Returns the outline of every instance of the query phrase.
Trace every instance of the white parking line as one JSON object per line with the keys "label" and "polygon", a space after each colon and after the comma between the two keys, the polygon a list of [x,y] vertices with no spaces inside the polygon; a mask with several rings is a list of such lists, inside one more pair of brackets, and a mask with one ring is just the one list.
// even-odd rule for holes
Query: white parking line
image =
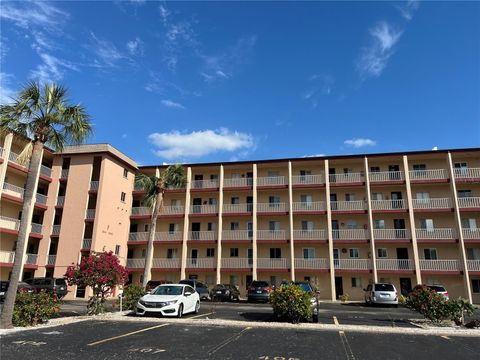
{"label": "white parking line", "polygon": [[234,341],[238,340],[245,332],[251,329],[251,327],[246,327],[245,329],[227,339],[215,347],[211,350],[210,350],[208,354],[211,355],[213,354],[225,346],[229,344]]}
{"label": "white parking line", "polygon": [[333,316],[333,320],[335,325],[338,326],[339,326],[339,324],[338,320],[336,316]]}
{"label": "white parking line", "polygon": [[210,315],[215,313],[213,312],[209,312],[211,313],[202,314],[194,316],[192,316],[190,317],[189,315],[188,319],[200,318],[199,317]]}
{"label": "white parking line", "polygon": [[355,360],[355,357],[348,341],[344,332],[345,331],[339,331],[339,333],[342,343],[344,349],[346,354],[346,359],[349,360]]}
{"label": "white parking line", "polygon": [[88,344],[86,345],[88,346],[92,346],[104,343],[110,341],[125,337],[139,333],[140,333],[169,325],[170,324],[159,324],[161,325],[157,325],[143,329],[132,332],[117,336],[98,341]]}

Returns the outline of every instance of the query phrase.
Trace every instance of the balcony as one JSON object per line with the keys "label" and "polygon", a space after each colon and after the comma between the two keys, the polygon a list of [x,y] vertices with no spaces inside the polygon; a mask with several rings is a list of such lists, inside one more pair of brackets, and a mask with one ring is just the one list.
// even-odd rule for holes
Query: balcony
{"label": "balcony", "polygon": [[14,197],[21,198],[23,199],[24,195],[24,191],[25,191],[23,187],[21,187],[11,184],[5,182],[3,185],[3,193]]}
{"label": "balcony", "polygon": [[180,259],[176,258],[154,258],[152,261],[152,269],[180,269],[181,267],[181,263]]}
{"label": "balcony", "polygon": [[439,182],[447,182],[449,178],[447,170],[443,169],[434,169],[428,170],[409,170],[410,181],[413,183]]}
{"label": "balcony", "polygon": [[388,171],[386,172],[371,172],[369,173],[369,177],[370,183],[376,184],[377,183],[387,184],[392,183],[401,183],[405,181],[404,171]]}
{"label": "balcony", "polygon": [[458,202],[460,210],[469,210],[478,211],[480,208],[480,197],[460,197],[462,198],[458,198]]}
{"label": "balcony", "polygon": [[293,232],[294,240],[303,240],[312,241],[319,240],[326,241],[328,238],[327,233],[328,232],[322,229],[315,230],[317,229],[306,230],[308,229],[304,230],[294,230]]}
{"label": "balcony", "polygon": [[473,272],[480,272],[480,260],[467,260],[467,265],[468,271]]}
{"label": "balcony", "polygon": [[247,241],[251,241],[253,237],[253,231],[249,230],[223,230],[222,233],[222,242],[223,240],[230,241],[240,241],[242,240]]}
{"label": "balcony", "polygon": [[257,180],[257,187],[261,188],[272,187],[285,187],[289,184],[284,176],[273,176],[271,177],[258,177]]}
{"label": "balcony", "polygon": [[364,229],[347,229],[343,230],[333,230],[332,232],[332,236],[334,241],[343,241],[341,240],[348,241],[365,241],[369,239],[369,231]]}
{"label": "balcony", "polygon": [[221,260],[221,264],[222,270],[229,269],[248,269],[252,268],[253,264],[253,259],[245,258],[222,258]]}
{"label": "balcony", "polygon": [[390,241],[395,240],[405,240],[409,241],[410,237],[411,239],[410,231],[406,229],[374,229],[373,232],[375,240],[386,240]]}
{"label": "balcony", "polygon": [[[183,236],[182,232],[178,231],[173,231],[175,232],[156,232],[155,234],[154,241],[181,241],[183,240]],[[128,241],[148,241],[149,232],[130,232],[129,235]]]}
{"label": "balcony", "polygon": [[126,267],[132,269],[143,269],[145,266],[145,259],[143,258],[136,258],[138,259],[128,258],[126,262]]}
{"label": "balcony", "polygon": [[193,268],[208,269],[212,269],[216,268],[216,259],[212,257],[213,258],[187,258],[186,268]]}
{"label": "balcony", "polygon": [[441,272],[458,272],[462,270],[460,262],[457,260],[430,260],[420,259],[420,268],[422,271]]}
{"label": "balcony", "polygon": [[253,210],[253,204],[251,203],[246,203],[244,204],[224,204],[223,207],[223,215],[228,214],[251,214]]}
{"label": "balcony", "polygon": [[86,214],[86,218],[87,220],[91,220],[95,219],[96,210],[94,209],[87,209]]}
{"label": "balcony", "polygon": [[192,205],[190,208],[191,215],[216,215],[218,212],[218,205]]}
{"label": "balcony", "polygon": [[216,241],[217,239],[217,231],[191,231],[189,234],[189,240],[196,241]]}
{"label": "balcony", "polygon": [[205,189],[216,189],[219,187],[219,183],[217,179],[213,179],[209,180],[196,180],[192,181],[191,188],[192,190]]}
{"label": "balcony", "polygon": [[480,182],[480,168],[455,168],[454,171],[455,180],[458,182]]}
{"label": "balcony", "polygon": [[377,259],[376,262],[377,270],[380,271],[411,271],[415,270],[414,265],[414,261],[410,259]]}
{"label": "balcony", "polygon": [[37,193],[36,196],[36,203],[44,205],[48,204],[47,203],[48,197],[42,194]]}
{"label": "balcony", "polygon": [[18,158],[19,155],[13,152],[10,152],[9,157],[9,161],[10,161],[23,167],[28,168],[30,163],[30,161],[28,161],[24,163],[19,163]]}
{"label": "balcony", "polygon": [[319,202],[295,202],[292,204],[293,212],[298,213],[306,213],[304,214],[313,213],[311,214],[327,212],[326,211],[326,206],[325,202],[321,201]]}
{"label": "balcony", "polygon": [[257,240],[263,240],[276,241],[274,240],[286,241],[287,239],[286,233],[285,230],[258,230],[257,233]]}
{"label": "balcony", "polygon": [[298,270],[325,270],[329,269],[329,259],[323,258],[311,258],[307,259],[301,258],[296,258],[294,259],[295,269]]}
{"label": "balcony", "polygon": [[17,231],[19,230],[20,220],[15,219],[3,216],[0,216],[0,228],[6,229],[9,230]]}
{"label": "balcony", "polygon": [[57,199],[56,206],[62,207],[64,204],[65,200],[65,196],[58,196]]}
{"label": "balcony", "polygon": [[405,201],[403,199],[399,199],[397,200],[371,200],[372,211],[383,212],[390,212],[405,211],[407,208]]}
{"label": "balcony", "polygon": [[59,236],[61,229],[61,225],[53,225],[52,227],[52,231],[51,235],[54,236]]}
{"label": "balcony", "polygon": [[290,263],[289,259],[283,258],[258,258],[257,261],[257,269],[288,269],[290,265]]}
{"label": "balcony", "polygon": [[43,230],[43,226],[40,224],[35,223],[31,223],[31,233],[34,234],[41,234]]}
{"label": "balcony", "polygon": [[224,189],[229,188],[249,188],[253,186],[253,179],[251,178],[231,178],[227,179],[224,179]]}
{"label": "balcony", "polygon": [[160,216],[166,216],[183,215],[185,210],[184,206],[164,206],[160,208]]}
{"label": "balcony", "polygon": [[63,169],[61,170],[60,179],[67,179],[68,177],[69,169]]}
{"label": "balcony", "polygon": [[360,201],[333,201],[329,204],[331,204],[331,209],[332,211],[343,212],[361,212],[361,213],[365,212],[366,208],[366,202],[362,200],[358,200]]}
{"label": "balcony", "polygon": [[370,259],[334,259],[334,268],[337,270],[369,270],[370,268]]}
{"label": "balcony", "polygon": [[320,174],[318,175],[306,175],[292,176],[292,185],[298,187],[311,187],[317,185],[324,185],[325,181],[324,180],[324,176]]}
{"label": "balcony", "polygon": [[40,170],[40,175],[50,178],[51,178],[52,169],[44,165],[41,165]]}
{"label": "balcony", "polygon": [[99,185],[99,181],[92,181],[91,180],[90,185],[89,191],[98,191]]}
{"label": "balcony", "polygon": [[364,180],[364,178],[363,174],[359,173],[346,173],[342,174],[330,174],[329,177],[329,181],[331,186],[353,185],[359,185],[363,184]]}
{"label": "balcony", "polygon": [[47,265],[52,266],[54,266],[56,261],[56,255],[48,255],[47,261]]}
{"label": "balcony", "polygon": [[151,208],[149,207],[132,207],[131,214],[131,216],[150,216],[152,212]]}
{"label": "balcony", "polygon": [[433,198],[429,199],[412,199],[413,205],[412,205],[414,210],[423,210],[427,211],[438,210],[451,211],[452,207],[452,202],[450,198]]}
{"label": "balcony", "polygon": [[259,214],[282,213],[284,214],[288,212],[287,204],[285,203],[258,203],[257,206],[257,211]]}
{"label": "balcony", "polygon": [[462,230],[463,238],[466,240],[480,240],[480,228],[463,228]]}
{"label": "balcony", "polygon": [[90,238],[84,238],[82,242],[82,249],[89,250],[91,249],[92,243],[92,239]]}
{"label": "balcony", "polygon": [[434,228],[430,229],[416,229],[416,234],[417,240],[451,240],[455,240],[456,238],[456,233],[454,229],[450,228]]}
{"label": "balcony", "polygon": [[[0,251],[0,263],[9,264],[13,264],[15,257],[15,252],[11,251]],[[24,263],[27,265],[36,265],[37,263],[38,254],[25,254]]]}

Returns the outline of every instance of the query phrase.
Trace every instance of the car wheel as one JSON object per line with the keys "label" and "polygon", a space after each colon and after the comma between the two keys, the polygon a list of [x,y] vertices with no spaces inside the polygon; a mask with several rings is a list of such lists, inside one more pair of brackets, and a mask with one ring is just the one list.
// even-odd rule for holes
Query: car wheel
{"label": "car wheel", "polygon": [[317,323],[319,322],[318,313],[317,315],[313,315],[312,319],[313,323]]}
{"label": "car wheel", "polygon": [[200,307],[200,303],[201,302],[197,301],[195,307],[195,314],[198,314],[199,312]]}
{"label": "car wheel", "polygon": [[183,314],[183,304],[180,304],[179,307],[177,315],[178,318],[181,318]]}

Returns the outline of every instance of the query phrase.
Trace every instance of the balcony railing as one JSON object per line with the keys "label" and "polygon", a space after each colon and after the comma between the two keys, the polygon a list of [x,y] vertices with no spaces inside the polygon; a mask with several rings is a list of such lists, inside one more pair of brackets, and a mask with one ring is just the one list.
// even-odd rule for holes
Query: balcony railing
{"label": "balcony railing", "polygon": [[304,175],[292,176],[292,184],[295,185],[316,185],[323,184],[324,180],[323,175],[319,174],[320,175]]}
{"label": "balcony railing", "polygon": [[454,171],[455,179],[462,179],[466,180],[475,179],[480,179],[480,168],[455,168]]}
{"label": "balcony railing", "polygon": [[366,202],[362,200],[358,200],[360,201],[332,201],[331,204],[331,210],[334,211],[361,211],[366,210]]}
{"label": "balcony railing", "polygon": [[326,211],[326,206],[325,202],[321,201],[319,202],[293,202],[292,207],[294,212],[319,212]]}
{"label": "balcony railing", "polygon": [[91,181],[90,184],[90,191],[97,191],[99,187],[99,181]]}
{"label": "balcony railing", "polygon": [[179,269],[181,266],[180,259],[176,258],[154,258],[152,261],[152,268],[163,269]]}
{"label": "balcony railing", "polygon": [[452,207],[452,202],[450,198],[433,198],[429,199],[414,199],[412,200],[414,209],[451,209]]}
{"label": "balcony railing", "polygon": [[48,255],[47,261],[47,265],[55,265],[56,259],[56,255]]}
{"label": "balcony railing", "polygon": [[337,269],[358,270],[368,270],[370,267],[370,259],[334,259],[334,267]]}
{"label": "balcony railing", "polygon": [[42,194],[37,193],[36,196],[36,202],[40,204],[46,205],[47,203],[48,197]]}
{"label": "balcony railing", "polygon": [[43,229],[43,226],[40,224],[35,223],[31,223],[31,233],[37,234],[41,234]]}
{"label": "balcony railing", "polygon": [[52,169],[44,165],[41,165],[40,170],[40,174],[44,176],[51,177]]}
{"label": "balcony railing", "polygon": [[214,179],[212,180],[196,180],[192,181],[192,189],[214,189],[219,187],[219,183],[218,180]]}
{"label": "balcony railing", "polygon": [[10,230],[14,230],[18,231],[19,230],[20,220],[15,219],[3,216],[0,216],[0,227],[6,229]]}
{"label": "balcony railing", "polygon": [[253,265],[253,259],[245,258],[222,258],[221,261],[221,267],[223,268],[236,269],[240,269],[251,268]]}
{"label": "balcony railing", "polygon": [[[156,232],[155,234],[154,241],[181,241],[183,238],[182,232],[178,231],[173,231],[175,232]],[[148,241],[149,232],[130,232],[128,240],[131,241]]]}
{"label": "balcony railing", "polygon": [[457,260],[430,260],[420,259],[420,268],[421,270],[432,271],[460,271],[461,269],[460,262]]}
{"label": "balcony railing", "polygon": [[61,230],[61,225],[53,225],[52,228],[52,235],[59,235]]}
{"label": "balcony railing", "polygon": [[84,238],[82,244],[82,249],[91,249],[92,241],[92,239],[90,238]]}
{"label": "balcony railing", "polygon": [[369,234],[368,230],[362,229],[347,229],[343,230],[333,230],[332,232],[332,236],[334,240],[366,240],[369,238]]}
{"label": "balcony railing", "polygon": [[325,230],[321,229],[312,229],[310,230],[295,230],[293,231],[293,235],[295,240],[325,240],[329,237],[327,237],[327,233]]}
{"label": "balcony railing", "polygon": [[456,238],[456,234],[454,229],[450,228],[435,228],[433,229],[416,229],[416,235],[417,239],[454,239]]}
{"label": "balcony railing", "polygon": [[26,161],[25,163],[20,164],[18,161],[18,157],[19,155],[13,152],[10,152],[9,157],[9,161],[11,161],[27,168],[29,167],[30,161]]}
{"label": "balcony railing", "polygon": [[151,208],[147,207],[132,207],[131,214],[132,216],[139,215],[151,215]]}
{"label": "balcony railing", "polygon": [[86,214],[86,219],[94,219],[95,217],[96,210],[94,209],[87,209]]}
{"label": "balcony railing", "polygon": [[287,185],[286,177],[282,176],[273,176],[271,177],[258,177],[257,180],[257,186],[261,187],[270,186],[283,186]]}
{"label": "balcony railing", "polygon": [[139,258],[135,259],[129,258],[131,259],[127,259],[126,266],[128,268],[144,268],[145,266],[145,259],[143,258]]}
{"label": "balcony railing", "polygon": [[448,178],[448,174],[447,170],[443,169],[432,169],[428,170],[427,169],[423,170],[410,170],[409,172],[410,180],[413,181],[421,181],[442,180],[447,180]]}
{"label": "balcony railing", "polygon": [[369,174],[369,178],[370,182],[381,182],[398,181],[402,181],[405,179],[404,172],[402,171],[388,171],[386,172],[370,172]]}
{"label": "balcony railing", "polygon": [[25,264],[28,264],[33,265],[37,264],[37,262],[38,254],[25,254]]}
{"label": "balcony railing", "polygon": [[191,231],[189,234],[189,240],[203,240],[208,241],[217,240],[217,231]]}
{"label": "balcony railing", "polygon": [[376,262],[377,270],[414,270],[414,264],[413,260],[409,259],[377,259]]}
{"label": "balcony railing", "polygon": [[375,239],[388,240],[406,239],[410,239],[410,231],[406,229],[374,229],[374,235]]}
{"label": "balcony railing", "polygon": [[11,184],[5,182],[3,185],[3,192],[6,194],[17,197],[22,198],[24,197],[24,191],[25,191],[23,187],[21,187]]}
{"label": "balcony railing", "polygon": [[62,169],[61,171],[60,178],[63,179],[67,179],[68,177],[69,169]]}
{"label": "balcony railing", "polygon": [[186,268],[215,268],[216,266],[216,259],[214,258],[187,258]]}
{"label": "balcony railing", "polygon": [[407,208],[404,200],[403,199],[400,199],[396,200],[371,200],[372,211],[373,210],[387,211],[396,210],[404,210]]}
{"label": "balcony railing", "polygon": [[249,230],[223,230],[222,233],[222,240],[251,240],[253,237],[253,231]]}
{"label": "balcony railing", "polygon": [[280,213],[288,211],[286,203],[258,203],[257,206],[257,212],[262,213],[267,213],[274,212],[272,213],[280,212]]}
{"label": "balcony railing", "polygon": [[344,184],[351,183],[358,183],[363,181],[363,174],[359,173],[347,173],[343,174],[330,174],[329,177],[329,182],[332,183],[342,183],[340,184],[346,183]]}
{"label": "balcony railing", "polygon": [[480,239],[480,228],[463,228],[462,230],[463,238],[466,239]]}
{"label": "balcony railing", "polygon": [[258,230],[257,233],[257,239],[260,240],[285,240],[287,239],[285,230]]}
{"label": "balcony railing", "polygon": [[191,213],[194,214],[214,214],[218,213],[218,205],[192,205],[190,208]]}
{"label": "balcony railing", "polygon": [[251,203],[247,203],[243,204],[224,204],[223,207],[223,213],[233,213],[231,214],[238,213],[245,213],[252,212],[253,210],[253,204]]}
{"label": "balcony railing", "polygon": [[66,196],[58,196],[57,199],[56,205],[58,206],[62,206],[64,205],[65,197]]}
{"label": "balcony railing", "polygon": [[468,271],[471,271],[480,272],[480,260],[467,260],[467,265]]}
{"label": "balcony railing", "polygon": [[166,216],[171,215],[179,215],[184,214],[184,206],[178,206],[174,205],[176,206],[163,206],[160,210],[160,215]]}
{"label": "balcony railing", "polygon": [[257,261],[257,268],[266,269],[285,269],[289,268],[290,264],[290,263],[289,259],[283,258],[258,258]]}
{"label": "balcony railing", "polygon": [[251,187],[253,184],[253,179],[251,178],[230,178],[228,179],[224,179],[224,188],[247,187]]}
{"label": "balcony railing", "polygon": [[328,269],[329,267],[329,260],[325,258],[311,258],[307,259],[301,258],[296,258],[294,259],[295,269]]}
{"label": "balcony railing", "polygon": [[[6,251],[0,251],[0,263],[7,263],[9,264],[14,262],[15,256],[15,252],[11,251],[12,252]],[[34,265],[38,262],[37,261],[38,254],[25,254],[24,263],[27,264]]]}
{"label": "balcony railing", "polygon": [[0,147],[0,158],[3,158],[4,150],[4,148],[2,147]]}
{"label": "balcony railing", "polygon": [[463,197],[459,198],[458,199],[458,203],[460,208],[480,208],[480,197]]}

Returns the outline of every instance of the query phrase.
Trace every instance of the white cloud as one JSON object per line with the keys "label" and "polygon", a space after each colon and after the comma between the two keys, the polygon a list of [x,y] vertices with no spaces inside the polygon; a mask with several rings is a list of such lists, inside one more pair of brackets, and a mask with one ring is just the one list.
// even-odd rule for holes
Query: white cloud
{"label": "white cloud", "polygon": [[144,43],[140,38],[136,37],[136,39],[127,42],[126,47],[130,55],[137,56],[135,55],[143,56],[144,52]]}
{"label": "white cloud", "polygon": [[185,107],[181,104],[168,99],[163,99],[165,100],[161,100],[161,104],[165,106],[170,108],[185,109]]}
{"label": "white cloud", "polygon": [[390,24],[384,21],[378,23],[372,28],[369,30],[371,37],[371,42],[370,46],[362,48],[360,56],[357,62],[357,69],[363,77],[373,76],[374,77],[379,77],[387,65],[389,59],[393,53],[393,48],[400,38],[403,32],[393,28]]}
{"label": "white cloud", "polygon": [[98,37],[92,32],[90,33],[91,39],[91,45],[87,46],[95,55],[97,58],[93,64],[90,64],[95,67],[117,67],[117,64],[120,60],[125,59],[125,55],[117,49],[117,47],[111,42],[107,40]]}
{"label": "white cloud", "polygon": [[171,160],[178,160],[188,158],[196,158],[218,152],[230,152],[239,151],[243,149],[250,149],[254,147],[253,137],[249,134],[243,133],[222,128],[217,130],[211,130],[195,131],[188,133],[182,133],[178,131],[174,131],[167,133],[152,133],[148,138],[150,142],[160,149],[154,152],[157,156]]}
{"label": "white cloud", "polygon": [[13,75],[2,72],[0,72],[0,103],[3,104],[8,104],[12,102],[12,97],[13,99],[16,95],[16,91],[12,89],[11,85],[11,81],[13,77]]}
{"label": "white cloud", "polygon": [[303,158],[318,157],[324,157],[327,155],[323,153],[319,153],[319,154],[306,155],[302,156]]}
{"label": "white cloud", "polygon": [[63,23],[71,16],[66,12],[52,5],[51,3],[40,1],[10,2],[2,1],[0,17],[13,22],[18,26],[27,29],[34,27],[38,27],[52,31],[58,28],[59,23]]}
{"label": "white cloud", "polygon": [[42,60],[42,63],[38,65],[36,69],[31,71],[30,76],[35,79],[43,83],[49,83],[58,81],[62,79],[64,75],[66,69],[76,71],[78,71],[78,67],[74,64],[70,62],[60,59],[55,56],[42,51],[41,49],[37,49],[38,54]]}
{"label": "white cloud", "polygon": [[414,12],[417,10],[420,4],[418,0],[409,0],[404,3],[404,4],[397,6],[396,7],[399,11],[402,17],[406,19],[408,21],[412,20]]}
{"label": "white cloud", "polygon": [[346,140],[344,142],[345,145],[351,146],[355,148],[358,148],[368,146],[374,146],[376,145],[376,141],[366,138],[356,138],[352,139]]}
{"label": "white cloud", "polygon": [[303,99],[310,102],[312,108],[316,108],[320,101],[322,96],[328,96],[332,93],[334,86],[335,82],[335,78],[329,74],[315,74],[309,77],[309,89],[302,95]]}

